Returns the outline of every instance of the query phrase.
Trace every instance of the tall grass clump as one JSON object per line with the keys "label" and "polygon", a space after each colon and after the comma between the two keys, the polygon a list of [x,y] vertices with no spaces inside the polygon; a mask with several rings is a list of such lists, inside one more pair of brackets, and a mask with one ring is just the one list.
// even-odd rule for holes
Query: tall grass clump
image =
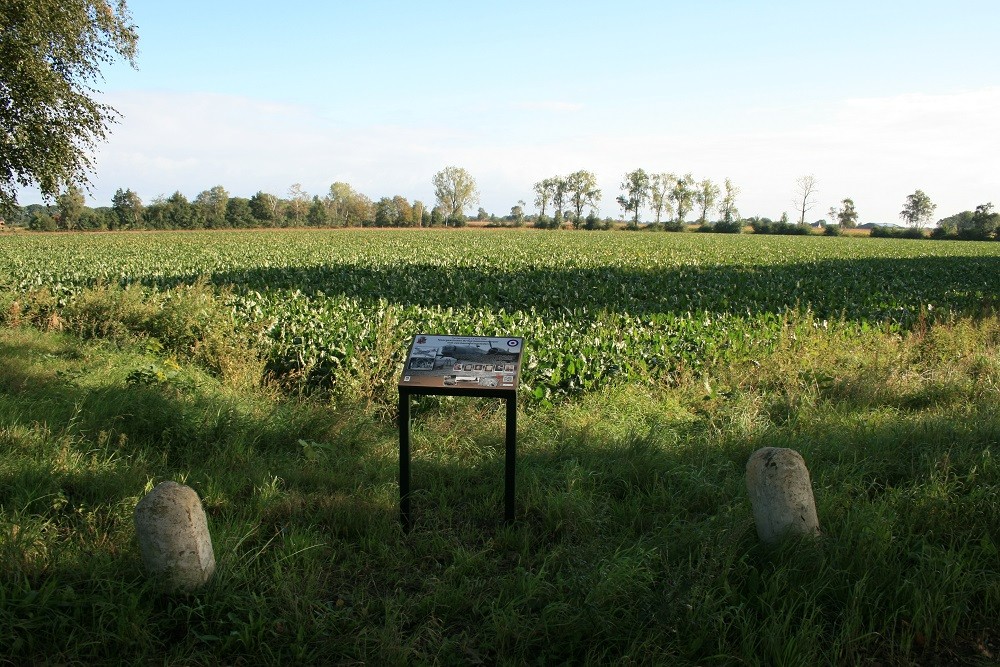
{"label": "tall grass clump", "polygon": [[264,365],[252,343],[252,335],[245,325],[238,324],[232,308],[228,305],[225,291],[218,293],[204,281],[188,285],[181,285],[162,291],[153,291],[136,284],[123,287],[116,284],[101,284],[80,290],[53,316],[58,317],[61,328],[85,338],[97,338],[120,343],[142,341],[149,349],[194,362],[217,376],[236,382],[258,382]]}

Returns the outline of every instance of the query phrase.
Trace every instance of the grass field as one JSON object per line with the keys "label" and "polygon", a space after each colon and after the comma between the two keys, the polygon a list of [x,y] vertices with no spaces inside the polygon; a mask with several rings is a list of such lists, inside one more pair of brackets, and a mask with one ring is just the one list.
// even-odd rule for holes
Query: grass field
{"label": "grass field", "polygon": [[[1000,440],[1000,323],[995,314],[1000,245],[854,238],[504,232],[362,232],[10,235],[0,241],[0,662],[163,662],[195,664],[279,662],[501,664],[599,663],[702,664],[993,664],[1000,646],[1000,473],[993,452]],[[520,394],[517,523],[502,525],[503,407],[491,401],[424,398],[414,414],[414,532],[404,536],[398,525],[394,385],[408,338],[416,332],[523,334],[531,346]],[[139,497],[166,478],[190,484],[204,500],[220,568],[212,584],[192,596],[163,596],[143,576],[130,515]],[[810,468],[823,535],[819,540],[766,550],[757,543],[742,473],[749,455],[761,446],[788,446],[801,452]]]}

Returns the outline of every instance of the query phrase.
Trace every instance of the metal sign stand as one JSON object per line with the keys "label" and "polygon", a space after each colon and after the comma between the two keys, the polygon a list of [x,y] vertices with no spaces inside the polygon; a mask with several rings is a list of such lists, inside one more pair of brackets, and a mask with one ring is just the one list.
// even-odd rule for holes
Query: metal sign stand
{"label": "metal sign stand", "polygon": [[404,531],[409,532],[413,525],[411,513],[410,432],[410,398],[415,395],[444,395],[499,398],[506,400],[504,502],[504,516],[507,523],[513,522],[515,513],[516,411],[517,387],[524,339],[515,337],[448,336],[417,335],[411,344],[399,385],[399,467],[400,517]]}

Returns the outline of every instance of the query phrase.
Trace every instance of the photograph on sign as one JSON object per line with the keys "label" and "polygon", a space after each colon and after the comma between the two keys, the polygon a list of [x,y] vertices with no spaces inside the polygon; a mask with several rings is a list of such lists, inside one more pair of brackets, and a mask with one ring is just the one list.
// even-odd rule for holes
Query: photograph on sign
{"label": "photograph on sign", "polygon": [[517,383],[524,339],[515,337],[459,336],[417,335],[414,339],[403,370],[401,385],[419,387],[478,388],[515,390]]}

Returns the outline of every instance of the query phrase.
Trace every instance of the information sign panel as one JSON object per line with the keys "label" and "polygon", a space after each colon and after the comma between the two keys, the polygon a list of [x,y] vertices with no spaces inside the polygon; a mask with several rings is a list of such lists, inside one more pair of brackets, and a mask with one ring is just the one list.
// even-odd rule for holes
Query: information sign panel
{"label": "information sign panel", "polygon": [[513,521],[515,516],[516,414],[516,400],[524,343],[523,338],[511,336],[461,336],[420,334],[413,338],[399,382],[399,468],[400,514],[404,530],[409,532],[413,525],[410,509],[410,404],[413,395],[447,395],[500,398],[506,401],[505,437],[504,516],[508,523]]}
{"label": "information sign panel", "polygon": [[519,379],[524,339],[517,337],[463,336],[437,335],[417,335],[412,342],[399,383],[400,388],[424,389],[429,388],[445,388],[460,393],[463,389],[477,394],[483,390],[516,391]]}

